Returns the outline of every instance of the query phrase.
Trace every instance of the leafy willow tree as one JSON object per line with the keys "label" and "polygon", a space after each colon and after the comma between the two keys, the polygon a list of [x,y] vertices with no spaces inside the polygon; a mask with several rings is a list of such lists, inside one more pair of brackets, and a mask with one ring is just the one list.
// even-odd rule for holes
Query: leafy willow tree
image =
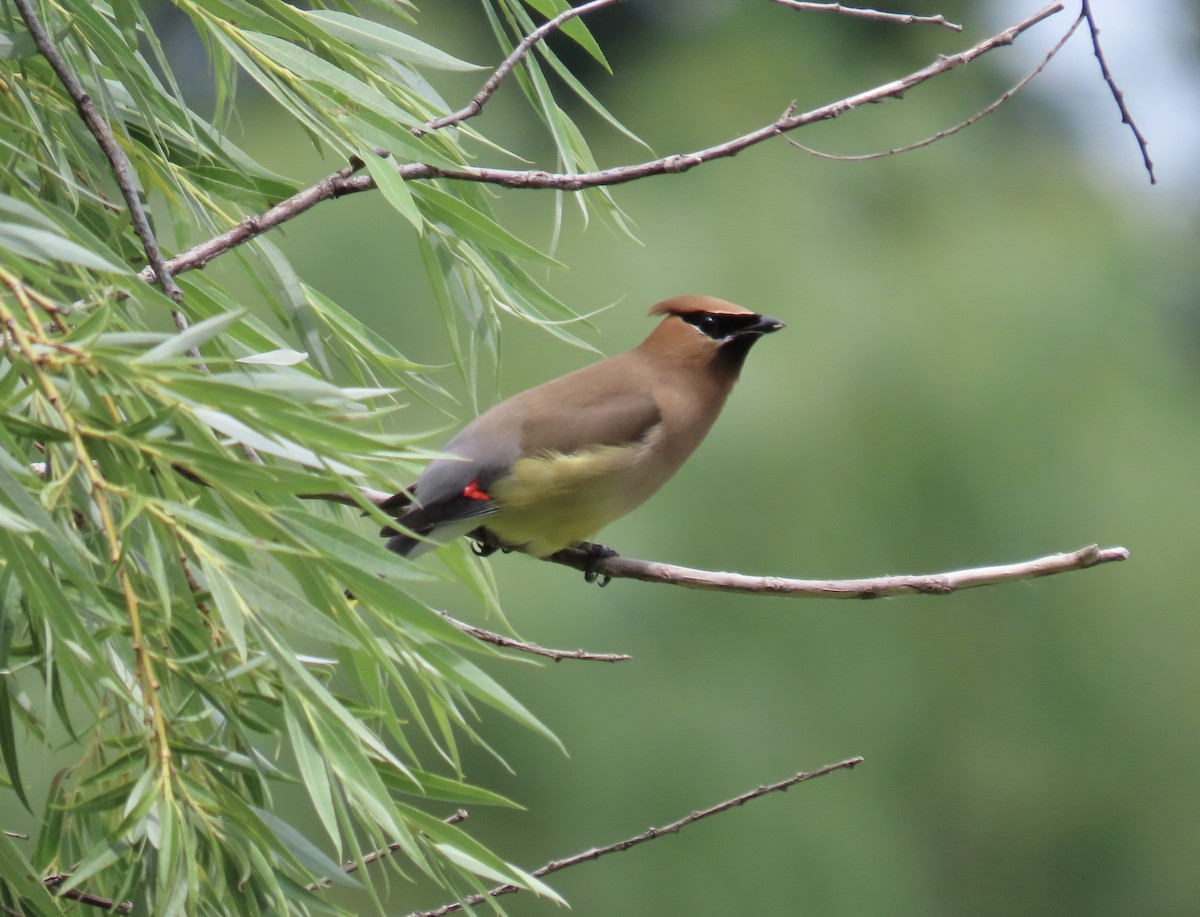
{"label": "leafy willow tree", "polygon": [[[624,231],[608,184],[685,169],[853,107],[842,101],[802,115],[789,107],[775,124],[703,152],[598,172],[582,133],[550,92],[551,75],[607,121],[618,124],[539,39],[532,10],[602,64],[605,59],[579,18],[564,0],[490,0],[483,8],[509,58],[468,109],[454,110],[421,74],[473,67],[409,35],[409,4],[374,0],[367,19],[339,0],[302,10],[277,0],[176,0],[205,44],[216,92],[212,117],[191,111],[145,8],[133,0],[0,3],[0,407],[0,751],[11,792],[41,823],[35,838],[0,835],[0,905],[9,913],[48,915],[84,905],[142,913],[275,913],[337,910],[322,880],[361,885],[382,908],[390,870],[424,874],[458,901],[502,882],[557,898],[540,880],[482,846],[454,822],[457,805],[511,804],[464,779],[459,743],[482,741],[475,729],[484,706],[551,739],[547,729],[472,660],[500,650],[426,606],[412,590],[428,575],[382,549],[361,516],[383,525],[372,487],[405,485],[423,453],[416,437],[401,433],[393,409],[438,391],[424,369],[304,280],[261,233],[336,195],[375,188],[411,224],[461,372],[470,377],[478,348],[494,346],[500,312],[521,317],[568,341],[570,312],[527,273],[556,263],[496,222],[480,183],[570,189],[587,212]],[[258,164],[228,138],[239,81],[252,80],[300,126],[319,150],[349,165],[306,188]],[[506,75],[517,81],[556,147],[560,174],[476,168],[470,153],[495,146],[466,123]],[[998,37],[871,93],[882,99],[1005,43],[1049,14],[1044,11]],[[488,573],[462,544],[442,552],[450,571],[487,603],[495,602]],[[388,848],[386,865],[348,875],[339,864]],[[220,254],[235,269],[219,277],[196,269]],[[308,802],[300,817],[324,833],[306,836],[293,813],[297,797]],[[230,292],[240,282],[255,292],[253,311]],[[183,253],[165,261],[158,240]]]}
{"label": "leafy willow tree", "polygon": [[[408,588],[427,575],[383,550],[357,517],[378,512],[353,484],[402,484],[413,443],[398,431],[391,408],[434,387],[417,365],[301,279],[271,242],[256,239],[232,256],[271,316],[251,313],[216,278],[197,270],[156,285],[136,278],[147,259],[108,159],[14,4],[0,5],[0,316],[7,332],[0,358],[0,667],[0,749],[12,792],[43,821],[34,842],[0,836],[0,901],[15,914],[58,914],[82,894],[130,902],[137,913],[277,913],[327,907],[305,886],[380,847],[396,844],[408,872],[419,869],[458,897],[501,881],[554,894],[444,820],[459,803],[505,803],[463,780],[458,743],[475,740],[476,709],[488,706],[542,734],[546,729],[470,659],[494,651],[430,611]],[[191,0],[177,4],[204,40],[215,84],[215,116],[190,110],[142,4],[70,0],[33,10],[127,160],[153,233],[168,234],[184,249],[301,190],[253,160],[226,136],[240,79],[252,79],[301,124],[317,148],[366,167],[395,208],[417,227],[430,281],[465,367],[475,342],[494,337],[469,328],[460,344],[460,310],[490,330],[499,306],[538,322],[572,315],[525,274],[525,265],[553,263],[495,223],[478,185],[405,183],[376,149],[450,169],[466,164],[468,131],[414,134],[413,129],[450,109],[420,75],[426,68],[458,70],[472,67],[406,34],[407,4],[379,3],[386,23],[358,17],[346,4],[303,10],[275,1]],[[545,57],[524,70],[523,85],[572,168],[589,164],[581,136],[546,92]],[[326,837],[305,839],[278,803],[300,785]],[[487,11],[500,35],[533,27],[517,0],[500,0]],[[455,574],[486,597],[490,584],[465,549],[449,556]],[[297,494],[355,493],[353,509],[300,501]],[[585,30],[570,33],[598,56]],[[49,785],[30,769],[54,769]]]}

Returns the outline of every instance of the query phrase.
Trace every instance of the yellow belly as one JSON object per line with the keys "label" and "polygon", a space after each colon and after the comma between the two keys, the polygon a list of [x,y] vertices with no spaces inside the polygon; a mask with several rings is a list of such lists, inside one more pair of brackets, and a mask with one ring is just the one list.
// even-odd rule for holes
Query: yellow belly
{"label": "yellow belly", "polygon": [[577,542],[590,539],[603,527],[636,507],[657,490],[669,475],[657,470],[644,442],[633,446],[607,446],[568,456],[557,454],[523,458],[514,463],[510,474],[489,489],[499,511],[485,522],[487,529],[505,545],[521,548],[538,557],[544,557]]}

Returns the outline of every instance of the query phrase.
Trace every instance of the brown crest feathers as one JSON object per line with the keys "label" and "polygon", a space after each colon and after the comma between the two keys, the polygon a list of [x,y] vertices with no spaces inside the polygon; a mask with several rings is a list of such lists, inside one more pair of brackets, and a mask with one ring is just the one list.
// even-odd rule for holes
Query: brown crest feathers
{"label": "brown crest feathers", "polygon": [[713,297],[701,295],[681,295],[662,301],[651,307],[649,315],[679,315],[703,312],[721,314],[753,314],[750,310],[736,304]]}

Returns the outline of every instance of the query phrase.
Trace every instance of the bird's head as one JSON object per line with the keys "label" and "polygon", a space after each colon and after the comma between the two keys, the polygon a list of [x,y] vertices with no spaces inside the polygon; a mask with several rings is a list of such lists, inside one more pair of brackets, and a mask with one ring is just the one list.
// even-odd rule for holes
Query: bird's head
{"label": "bird's head", "polygon": [[783,321],[756,313],[738,305],[712,297],[696,295],[684,295],[662,301],[651,308],[650,314],[664,316],[660,323],[643,344],[653,355],[687,363],[707,366],[737,375],[752,345],[761,337],[785,327]]}

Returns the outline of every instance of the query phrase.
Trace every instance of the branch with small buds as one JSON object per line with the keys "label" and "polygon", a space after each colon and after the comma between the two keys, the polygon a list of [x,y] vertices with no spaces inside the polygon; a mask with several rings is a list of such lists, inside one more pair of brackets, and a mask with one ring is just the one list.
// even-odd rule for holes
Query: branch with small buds
{"label": "branch with small buds", "polygon": [[546,559],[602,578],[635,580],[709,591],[824,599],[869,599],[908,595],[946,595],[967,589],[1020,581],[1085,569],[1128,559],[1129,551],[1122,547],[1102,548],[1093,545],[1071,552],[1051,555],[1017,563],[979,567],[944,573],[917,575],[892,575],[846,580],[813,580],[709,571],[618,556],[600,557],[583,547],[571,547]]}
{"label": "branch with small buds", "polygon": [[[842,770],[850,770],[863,762],[863,757],[854,757],[810,772],[801,772],[779,782],[761,786],[708,808],[696,811],[667,825],[650,828],[640,834],[603,847],[594,848],[560,860],[552,861],[530,873],[533,877],[538,878],[658,839],[669,834],[674,834],[699,821],[743,805],[750,801],[773,793],[786,791],[796,785]],[[492,898],[521,891],[518,886],[507,884],[492,889],[485,895],[471,895],[458,902],[448,904],[433,910],[412,913],[408,917],[440,917],[481,904]]]}
{"label": "branch with small buds", "polygon": [[[581,570],[590,580],[628,579],[708,591],[829,599],[868,599],[910,595],[946,595],[968,589],[1045,577],[1127,560],[1131,553],[1124,547],[1101,548],[1095,544],[1072,551],[1009,564],[992,565],[934,574],[894,575],[838,580],[801,579],[712,571],[625,557],[601,546],[585,543],[559,551],[543,560]],[[304,497],[357,506],[365,502],[378,507],[392,496],[385,492],[362,487],[355,495],[347,493],[309,494]]]}
{"label": "branch with small buds", "polygon": [[[385,858],[392,854],[403,850],[405,845],[398,843],[392,843],[363,857],[361,861],[349,861],[343,864],[342,872],[347,875],[351,874],[360,868]],[[447,825],[459,824],[470,816],[466,810],[461,808],[443,820]],[[335,881],[331,878],[325,877],[306,885],[306,891],[313,892],[331,886]]]}
{"label": "branch with small buds", "polygon": [[1089,0],[1081,0],[1081,8],[1080,17],[1087,22],[1095,56],[1103,77],[1118,108],[1123,123],[1129,126],[1143,159],[1144,166],[1151,184],[1157,184],[1153,163],[1149,155],[1147,141],[1130,112],[1124,99],[1124,94],[1117,85],[1109,69],[1099,38],[1100,30]]}
{"label": "branch with small buds", "polygon": [[906,153],[932,145],[969,127],[996,111],[1005,103],[1040,75],[1053,58],[1057,55],[1072,37],[1085,18],[1081,14],[1070,28],[1051,49],[1034,69],[990,104],[958,123],[915,142],[883,151],[856,155],[834,154],[813,149],[789,137],[784,138],[789,144],[816,158],[844,162],[866,162]]}
{"label": "branch with small buds", "polygon": [[[711,147],[640,163],[581,173],[556,173],[536,169],[516,170],[481,167],[445,168],[418,162],[399,163],[396,172],[406,181],[440,179],[488,184],[514,189],[576,191],[622,184],[654,176],[681,173],[712,161],[731,157],[753,146],[814,123],[834,119],[850,111],[889,98],[899,98],[909,90],[996,49],[1012,44],[1021,34],[1065,8],[1059,1],[954,55],[940,55],[932,64],[898,79],[805,112],[799,112],[793,102],[778,119],[755,130]],[[206,266],[211,260],[295,218],[324,201],[376,189],[375,181],[352,165],[334,173],[261,214],[248,217],[235,227],[170,259],[165,267],[174,275]],[[419,133],[454,125],[478,113],[508,73],[544,37],[570,19],[622,0],[593,0],[558,15],[533,32],[500,64],[469,105],[450,115],[430,121]],[[146,267],[138,276],[149,283],[155,278],[152,267]],[[850,14],[850,7],[839,11]]]}
{"label": "branch with small buds", "polygon": [[[73,102],[82,120],[95,139],[108,162],[114,179],[126,203],[134,230],[140,241],[148,263],[149,280],[156,282],[166,296],[178,305],[184,295],[174,279],[174,272],[166,263],[142,202],[132,166],[107,122],[101,115],[77,76],[68,66],[50,34],[38,17],[31,0],[13,0],[13,4],[24,21],[31,37],[40,54],[46,59]],[[187,319],[180,310],[174,308],[172,315],[177,328],[181,332],[187,329]]]}
{"label": "branch with small buds", "polygon": [[948,21],[943,14],[921,15],[887,12],[866,8],[849,7],[839,3],[821,2],[804,2],[804,0],[771,0],[776,4],[803,11],[822,12],[830,12],[857,18],[908,25],[913,24],[936,24],[953,31],[961,32],[963,28],[961,24]]}
{"label": "branch with small buds", "polygon": [[551,649],[486,630],[459,620],[443,611],[437,611],[439,615],[461,631],[481,641],[504,648],[549,658],[557,662],[566,659],[573,659],[590,661],[617,662],[631,660],[631,656],[625,654],[609,653],[598,653],[582,650],[565,650]]}

